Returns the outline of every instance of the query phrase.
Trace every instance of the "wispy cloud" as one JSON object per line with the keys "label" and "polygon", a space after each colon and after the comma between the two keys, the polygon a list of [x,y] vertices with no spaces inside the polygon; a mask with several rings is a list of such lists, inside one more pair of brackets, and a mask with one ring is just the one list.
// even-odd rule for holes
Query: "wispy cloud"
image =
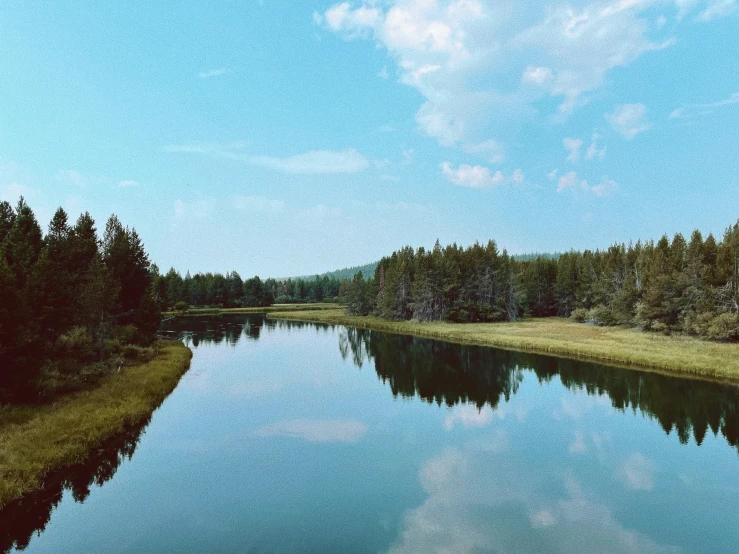
{"label": "wispy cloud", "polygon": [[202,71],[198,73],[199,78],[203,79],[207,79],[220,76],[231,73],[232,69],[224,67],[219,68],[206,71]]}
{"label": "wispy cloud", "polygon": [[636,135],[651,128],[651,124],[646,120],[647,107],[643,104],[624,104],[617,106],[613,113],[606,114],[606,118],[613,128],[629,140],[633,139]]}
{"label": "wispy cloud", "polygon": [[280,172],[292,174],[326,174],[357,173],[365,170],[369,165],[368,159],[353,148],[341,151],[323,150],[314,150],[291,156],[283,157],[246,154],[247,143],[242,141],[228,143],[200,142],[176,145],[169,145],[164,148],[166,152],[204,155],[241,161],[250,165],[268,168]]}
{"label": "wispy cloud", "polygon": [[188,153],[201,154],[216,157],[221,157],[229,159],[242,160],[247,159],[244,151],[248,148],[248,143],[244,141],[224,142],[194,142],[190,143],[169,145],[165,146],[164,151],[172,153]]}
{"label": "wispy cloud", "polygon": [[311,151],[301,154],[285,157],[261,156],[254,156],[247,159],[249,164],[263,167],[290,174],[334,174],[362,172],[369,167],[369,160],[353,148],[341,151],[319,150]]}
{"label": "wispy cloud", "polygon": [[597,147],[597,143],[601,135],[594,133],[591,137],[591,143],[587,150],[586,149],[585,158],[589,160],[596,159],[604,159],[606,151],[605,145],[602,149]]}
{"label": "wispy cloud", "polygon": [[691,118],[699,116],[711,114],[718,108],[734,104],[739,104],[739,92],[735,92],[725,99],[713,103],[695,104],[688,104],[674,110],[670,114],[670,119]]}
{"label": "wispy cloud", "polygon": [[[560,177],[557,183],[557,192],[561,193],[567,190],[580,190],[586,193],[589,193],[601,198],[609,196],[619,190],[617,182],[605,176],[597,185],[591,186],[586,179],[580,179],[575,171],[570,171]],[[556,170],[547,175],[552,180],[556,179]]]}
{"label": "wispy cloud", "polygon": [[702,21],[710,21],[714,19],[727,16],[737,11],[737,4],[736,0],[713,0],[709,3],[708,7],[699,14],[698,19]]}
{"label": "wispy cloud", "polygon": [[120,188],[121,187],[129,187],[137,185],[137,182],[133,180],[124,180],[119,183]]}
{"label": "wispy cloud", "polygon": [[562,142],[563,146],[568,152],[567,160],[572,162],[576,162],[580,156],[580,149],[584,141],[574,138],[565,138]]}

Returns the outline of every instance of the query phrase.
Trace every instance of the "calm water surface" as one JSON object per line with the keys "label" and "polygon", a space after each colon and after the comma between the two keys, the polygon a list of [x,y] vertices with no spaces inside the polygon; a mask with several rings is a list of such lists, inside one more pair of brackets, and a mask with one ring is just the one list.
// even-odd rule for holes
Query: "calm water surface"
{"label": "calm water surface", "polygon": [[171,321],[169,331],[183,338],[195,353],[190,371],[145,427],[133,428],[96,453],[92,462],[62,475],[43,492],[0,513],[0,551],[26,548],[28,552],[570,552],[738,552],[739,544],[739,390],[734,387],[565,360],[338,327],[270,322],[257,315]]}

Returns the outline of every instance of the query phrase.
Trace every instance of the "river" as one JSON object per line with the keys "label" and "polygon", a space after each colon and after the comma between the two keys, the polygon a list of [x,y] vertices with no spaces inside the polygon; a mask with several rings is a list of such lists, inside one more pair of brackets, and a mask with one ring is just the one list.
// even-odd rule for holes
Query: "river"
{"label": "river", "polygon": [[332,326],[272,321],[252,315],[178,319],[167,323],[167,332],[184,340],[194,351],[191,369],[149,421],[112,440],[86,463],[60,475],[44,491],[0,512],[0,551],[56,552],[396,552],[737,552],[739,540],[739,389],[733,386],[562,359]]}

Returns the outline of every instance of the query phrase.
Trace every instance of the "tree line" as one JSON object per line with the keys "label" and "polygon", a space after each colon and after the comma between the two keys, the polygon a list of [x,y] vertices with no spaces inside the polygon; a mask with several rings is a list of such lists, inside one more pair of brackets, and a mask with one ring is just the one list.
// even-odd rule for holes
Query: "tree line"
{"label": "tree line", "polygon": [[184,277],[174,267],[162,276],[154,265],[156,295],[164,308],[173,309],[179,305],[184,307],[191,306],[232,308],[237,307],[259,307],[288,303],[309,303],[329,301],[335,301],[343,294],[342,281],[337,278],[317,276],[311,280],[301,278],[281,280],[271,278],[263,280],[258,276],[243,280],[236,270],[225,274],[217,273],[199,273],[191,276],[188,271]]}
{"label": "tree line", "polygon": [[352,315],[372,315],[398,320],[469,322],[515,321],[527,317],[559,316],[599,325],[628,325],[651,331],[684,333],[715,340],[739,340],[739,227],[738,223],[726,229],[721,241],[695,230],[687,241],[679,232],[671,240],[665,235],[657,241],[615,244],[605,250],[572,251],[557,255],[518,259],[499,249],[494,241],[465,248],[453,244],[442,248],[438,241],[432,249],[404,247],[380,261],[372,279],[358,273],[345,290],[346,307]]}
{"label": "tree line", "polygon": [[21,197],[14,209],[8,202],[0,202],[0,401],[15,398],[31,399],[78,387],[104,373],[116,361],[151,354],[146,348],[153,341],[161,319],[160,310],[153,292],[149,258],[136,231],[124,226],[115,215],[111,215],[100,239],[94,219],[87,213],[81,215],[73,225],[63,208],[56,210],[45,235],[28,203]]}

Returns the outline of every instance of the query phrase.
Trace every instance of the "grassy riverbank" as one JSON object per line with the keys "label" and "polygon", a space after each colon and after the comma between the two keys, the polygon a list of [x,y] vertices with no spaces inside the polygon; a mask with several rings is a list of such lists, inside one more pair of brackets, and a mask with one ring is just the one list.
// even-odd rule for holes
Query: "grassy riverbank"
{"label": "grassy riverbank", "polygon": [[163,317],[182,317],[208,315],[231,314],[265,313],[284,312],[336,310],[340,309],[340,305],[331,303],[308,303],[304,304],[275,304],[271,306],[261,307],[233,308],[198,308],[190,309],[183,313],[172,311],[163,313]]}
{"label": "grassy riverbank", "polygon": [[149,416],[175,387],[189,366],[192,352],[181,343],[172,341],[157,342],[158,354],[154,359],[144,364],[124,368],[119,372],[108,376],[94,389],[68,395],[52,404],[36,406],[0,406],[0,507],[42,486],[45,476],[65,467],[82,462],[92,450],[130,425],[136,424]]}
{"label": "grassy riverbank", "polygon": [[735,381],[739,381],[739,345],[709,342],[682,336],[667,336],[624,328],[591,326],[560,318],[533,319],[512,323],[475,324],[423,323],[408,321],[390,321],[374,317],[347,316],[342,310],[317,312],[285,312],[270,314],[269,318],[320,322],[437,339],[458,343],[483,345],[604,362],[630,367],[637,367],[672,374]]}

